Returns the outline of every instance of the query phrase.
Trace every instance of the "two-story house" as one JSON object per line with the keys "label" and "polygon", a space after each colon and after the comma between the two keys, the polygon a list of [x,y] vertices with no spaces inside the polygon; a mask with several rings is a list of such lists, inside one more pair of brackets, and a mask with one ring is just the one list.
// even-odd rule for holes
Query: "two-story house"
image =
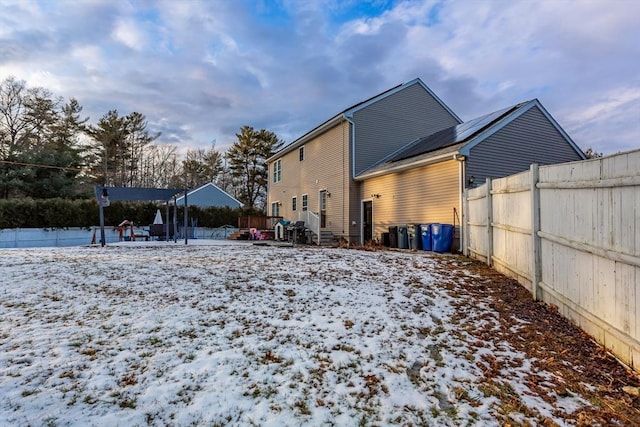
{"label": "two-story house", "polygon": [[268,207],[270,215],[281,216],[290,220],[303,220],[311,230],[322,230],[349,242],[360,242],[362,233],[361,192],[362,184],[354,179],[383,158],[405,146],[408,142],[462,122],[419,78],[410,82],[397,86],[344,110],[284,147],[267,161],[269,168]]}
{"label": "two-story house", "polygon": [[407,223],[454,223],[456,214],[461,217],[461,198],[464,187],[482,182],[488,177],[501,177],[527,169],[531,163],[548,164],[584,159],[584,154],[537,100],[528,101],[463,123],[420,79],[414,79],[346,109],[286,146],[268,160],[270,175],[268,193],[269,214],[293,221],[302,220],[317,238],[331,236],[350,243],[361,243],[380,238],[389,225]]}

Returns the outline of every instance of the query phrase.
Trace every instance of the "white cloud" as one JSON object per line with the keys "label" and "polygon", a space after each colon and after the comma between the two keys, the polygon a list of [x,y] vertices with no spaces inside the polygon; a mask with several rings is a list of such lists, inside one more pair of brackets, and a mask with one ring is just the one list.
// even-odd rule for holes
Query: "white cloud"
{"label": "white cloud", "polygon": [[616,88],[604,94],[601,98],[595,99],[580,107],[571,108],[564,114],[566,127],[571,130],[574,137],[578,140],[584,140],[589,142],[584,147],[592,147],[599,152],[612,153],[620,151],[627,151],[633,148],[640,148],[640,85]]}
{"label": "white cloud", "polygon": [[[583,111],[579,111],[569,115],[568,119],[576,123],[585,122],[591,122],[595,120],[610,120],[621,110],[627,108],[631,104],[640,102],[640,86],[627,87],[620,88],[609,94],[603,99],[596,100]],[[639,115],[640,111],[636,111]]]}
{"label": "white cloud", "polygon": [[[399,83],[420,77],[465,120],[528,99],[538,97],[578,144],[606,152],[637,147],[640,135],[629,107],[637,105],[636,97],[625,101],[640,78],[640,28],[635,17],[640,16],[640,2],[613,1],[447,2],[434,0],[393,2],[392,8],[373,16],[349,15],[350,8],[362,6],[359,2],[287,1],[269,3],[172,1],[132,2],[117,0],[72,3],[43,1],[0,5],[0,74],[48,83],[58,96],[77,98],[94,121],[113,107],[124,113],[140,111],[175,141],[188,146],[206,144],[215,136],[221,149],[230,144],[242,124],[276,130],[281,138],[292,140],[344,108]],[[594,146],[606,140],[606,147]]]}
{"label": "white cloud", "polygon": [[71,58],[77,61],[88,70],[97,70],[105,67],[105,59],[99,46],[93,45],[79,45],[72,49],[70,53]]}
{"label": "white cloud", "polygon": [[143,50],[146,46],[146,36],[140,28],[140,24],[130,20],[124,19],[117,22],[113,32],[113,38],[130,48],[137,51]]}

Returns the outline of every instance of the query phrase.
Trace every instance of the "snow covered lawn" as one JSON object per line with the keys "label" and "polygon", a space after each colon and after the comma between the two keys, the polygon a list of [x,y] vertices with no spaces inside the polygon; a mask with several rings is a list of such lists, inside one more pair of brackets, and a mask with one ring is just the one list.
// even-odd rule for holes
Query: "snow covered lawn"
{"label": "snow covered lawn", "polygon": [[[510,419],[517,424],[551,422],[564,425],[575,411],[591,404],[575,392],[555,392],[564,381],[554,373],[538,369],[533,360],[500,337],[497,314],[487,299],[471,297],[466,290],[469,282],[480,278],[466,271],[467,260],[420,253],[336,249],[259,247],[245,244],[204,246],[163,243],[156,245],[135,245],[83,248],[1,249],[0,255],[0,425],[81,425],[126,426],[249,425],[272,426],[303,425],[496,425]],[[518,319],[513,334],[528,321]]]}

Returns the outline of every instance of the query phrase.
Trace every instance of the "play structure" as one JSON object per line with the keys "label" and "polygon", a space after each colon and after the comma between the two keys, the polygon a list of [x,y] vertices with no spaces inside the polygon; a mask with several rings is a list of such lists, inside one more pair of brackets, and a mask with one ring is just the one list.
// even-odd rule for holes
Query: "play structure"
{"label": "play structure", "polygon": [[117,227],[119,234],[119,241],[136,241],[136,239],[148,241],[151,235],[149,230],[146,234],[144,230],[136,232],[133,222],[127,220],[123,220]]}
{"label": "play structure", "polygon": [[[165,224],[153,224],[149,226],[148,238],[156,237],[159,239],[168,240],[173,239],[176,243],[177,229],[177,205],[176,200],[179,195],[184,194],[184,211],[183,226],[186,231],[188,219],[187,191],[182,189],[166,189],[131,187],[117,187],[95,186],[95,194],[99,207],[100,231],[100,242],[102,246],[106,245],[104,219],[104,208],[108,207],[111,201],[165,201],[166,216],[167,220]],[[117,226],[121,233],[120,240],[126,240],[127,233],[130,240],[134,240],[139,237],[143,238],[145,234],[136,234],[130,221],[126,220]],[[173,201],[174,214],[173,217],[173,223],[169,223],[169,201]],[[188,236],[185,232],[185,244],[188,244]],[[159,209],[156,216],[160,214]]]}

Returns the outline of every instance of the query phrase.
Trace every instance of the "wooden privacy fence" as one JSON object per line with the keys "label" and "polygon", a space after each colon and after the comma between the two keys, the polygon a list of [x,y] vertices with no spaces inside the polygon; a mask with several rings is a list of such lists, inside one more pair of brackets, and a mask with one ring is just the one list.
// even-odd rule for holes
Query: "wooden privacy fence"
{"label": "wooden privacy fence", "polygon": [[640,258],[640,150],[604,158],[549,166],[532,165],[529,171],[499,179],[489,180],[483,186],[465,191],[463,244],[465,254],[483,260],[499,271],[517,280],[531,291],[533,298],[557,306],[560,313],[574,322],[633,369],[640,370]]}

